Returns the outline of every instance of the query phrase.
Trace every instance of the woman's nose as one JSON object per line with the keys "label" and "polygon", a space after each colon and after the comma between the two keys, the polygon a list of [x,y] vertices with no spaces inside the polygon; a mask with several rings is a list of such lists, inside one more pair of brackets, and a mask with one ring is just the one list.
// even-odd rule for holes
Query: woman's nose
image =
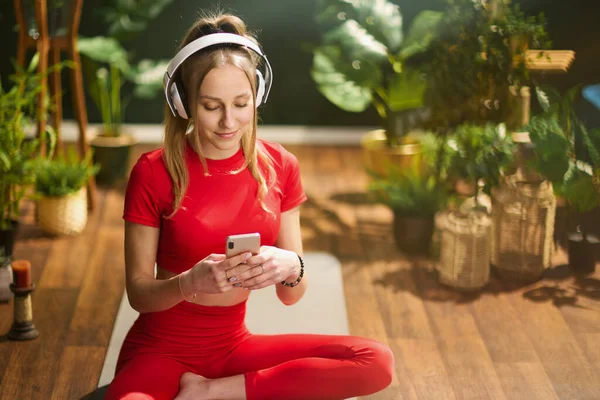
{"label": "woman's nose", "polygon": [[232,110],[228,108],[225,108],[221,118],[221,124],[223,128],[233,128],[234,126],[234,120]]}

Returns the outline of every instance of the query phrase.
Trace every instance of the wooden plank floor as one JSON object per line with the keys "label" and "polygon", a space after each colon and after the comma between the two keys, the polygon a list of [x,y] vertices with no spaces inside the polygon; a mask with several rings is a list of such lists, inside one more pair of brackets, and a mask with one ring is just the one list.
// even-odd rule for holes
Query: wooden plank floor
{"label": "wooden plank floor", "polygon": [[[480,294],[459,294],[438,284],[433,262],[425,259],[404,257],[395,250],[390,228],[391,212],[382,206],[369,204],[365,199],[366,176],[361,167],[359,148],[286,146],[300,158],[304,185],[310,199],[303,208],[302,219],[306,250],[330,252],[341,260],[351,333],[377,339],[391,346],[396,356],[396,373],[392,385],[385,391],[368,398],[377,400],[406,399],[436,400],[445,399],[527,399],[600,400],[600,267],[593,276],[577,280],[564,266],[566,260],[563,252],[556,252],[554,266],[542,281],[523,287],[507,284],[494,279]],[[39,338],[30,342],[12,342],[5,339],[12,320],[12,302],[0,306],[0,399],[79,399],[96,388],[124,284],[122,213],[124,183],[98,192],[98,205],[82,235],[71,238],[51,238],[35,227],[31,205],[25,204],[26,210],[15,256],[31,259],[37,288],[33,296],[34,322],[41,332]],[[149,150],[153,146],[138,146],[134,160],[141,151]]]}

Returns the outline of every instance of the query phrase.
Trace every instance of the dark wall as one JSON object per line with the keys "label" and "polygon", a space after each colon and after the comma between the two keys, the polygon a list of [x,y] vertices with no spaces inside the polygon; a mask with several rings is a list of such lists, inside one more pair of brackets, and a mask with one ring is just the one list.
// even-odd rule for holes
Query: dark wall
{"label": "dark wall", "polygon": [[[269,100],[262,112],[262,121],[267,124],[336,125],[378,125],[378,116],[372,109],[360,114],[347,113],[339,110],[318,93],[309,74],[312,58],[310,51],[303,49],[305,45],[318,41],[319,35],[313,20],[317,0],[223,0],[220,4],[243,18],[251,29],[258,30],[258,37],[274,69],[274,84]],[[592,0],[549,1],[545,0],[521,0],[522,7],[528,12],[537,13],[543,10],[549,21],[549,30],[555,48],[576,50],[576,60],[568,74],[549,77],[548,81],[560,87],[567,87],[575,84],[600,82],[600,25],[597,21],[600,16],[600,2]],[[196,18],[202,8],[211,6],[216,2],[203,0],[174,0],[146,31],[126,46],[135,52],[135,58],[171,58],[178,41]],[[3,78],[12,70],[10,59],[16,57],[16,41],[15,22],[12,0],[0,0],[0,73]],[[133,99],[127,110],[126,121],[136,123],[156,123],[162,120],[164,101],[160,96],[151,101]],[[85,0],[80,33],[86,36],[103,34],[103,27],[94,11],[103,2],[99,0]],[[441,9],[436,0],[395,0],[401,7],[406,27],[417,12],[425,8]],[[91,123],[99,119],[92,103],[88,101],[88,112]],[[69,101],[65,101],[65,119],[72,116]],[[71,99],[66,92],[65,100]]]}

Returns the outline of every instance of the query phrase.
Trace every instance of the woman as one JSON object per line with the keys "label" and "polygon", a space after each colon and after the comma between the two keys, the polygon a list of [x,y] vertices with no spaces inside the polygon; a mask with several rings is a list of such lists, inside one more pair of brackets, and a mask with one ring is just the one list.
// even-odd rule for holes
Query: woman
{"label": "woman", "polygon": [[[270,86],[270,65],[263,76],[258,69],[259,62],[268,63],[241,20],[231,14],[199,19],[184,37],[182,48],[170,64],[165,79],[168,109],[163,148],[142,155],[131,172],[125,199],[125,242],[126,286],[130,303],[140,314],[127,336],[120,353],[115,377],[108,390],[106,399],[340,399],[378,392],[390,384],[394,366],[393,355],[388,348],[373,340],[347,336],[303,335],[252,335],[244,325],[246,301],[252,291],[274,286],[279,300],[288,306],[296,303],[305,294],[307,279],[303,274],[302,245],[298,208],[306,199],[301,183],[297,159],[280,145],[256,139],[257,115],[255,107],[266,99]],[[260,232],[263,245],[257,255],[246,253],[228,258],[223,253],[227,235]]]}

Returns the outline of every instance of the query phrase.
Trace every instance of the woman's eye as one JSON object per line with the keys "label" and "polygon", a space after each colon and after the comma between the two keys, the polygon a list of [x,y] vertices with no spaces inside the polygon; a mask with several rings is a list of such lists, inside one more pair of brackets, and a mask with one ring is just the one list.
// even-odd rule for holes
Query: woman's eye
{"label": "woman's eye", "polygon": [[218,109],[219,108],[218,106],[212,107],[205,105],[204,104],[204,108],[208,111],[213,111]]}
{"label": "woman's eye", "polygon": [[246,103],[242,105],[238,104],[236,104],[236,107],[241,108],[243,108],[247,106],[249,104],[247,103]]}

